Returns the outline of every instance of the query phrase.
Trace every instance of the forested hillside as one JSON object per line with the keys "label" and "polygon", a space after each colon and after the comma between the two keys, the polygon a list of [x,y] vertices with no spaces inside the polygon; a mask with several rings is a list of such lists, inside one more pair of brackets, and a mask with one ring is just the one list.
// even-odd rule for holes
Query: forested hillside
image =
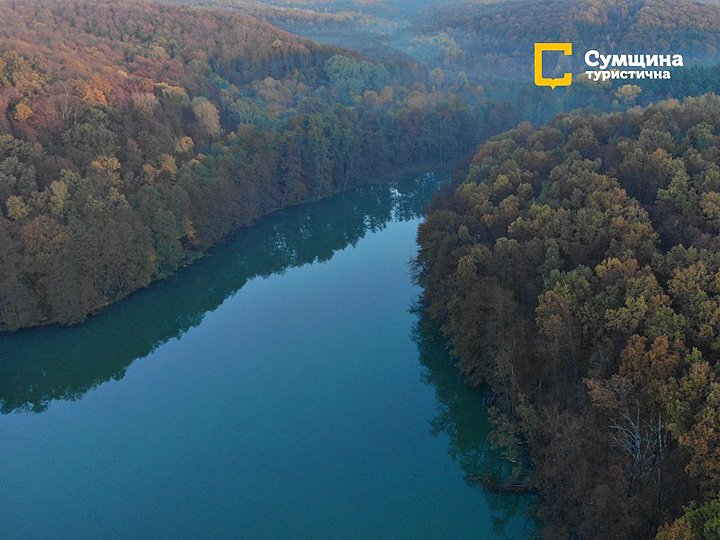
{"label": "forested hillside", "polygon": [[[662,99],[720,91],[716,65],[720,58],[720,3],[689,0],[541,0],[456,0],[439,4],[428,1],[406,2],[383,0],[369,3],[351,0],[171,0],[176,3],[222,6],[253,15],[286,29],[324,42],[342,44],[384,58],[395,56],[409,56],[430,70],[437,70],[447,81],[466,80],[474,86],[481,85],[487,98],[509,103],[518,119],[544,123],[558,113],[580,108],[606,111],[634,104],[649,104]],[[574,85],[551,92],[536,87],[532,80],[534,42],[570,41],[575,45],[573,58],[558,55],[554,65],[549,54],[544,61],[546,74],[585,71],[584,52],[596,48],[605,53],[678,53],[684,55],[684,67],[673,70],[672,79],[659,84],[655,81],[633,81],[643,92],[616,97],[615,90],[629,81],[588,82],[585,77],[576,76]]]}
{"label": "forested hillside", "polygon": [[527,69],[532,65],[531,51],[535,42],[573,42],[577,56],[571,60],[563,58],[558,70],[570,67],[578,72],[584,69],[584,52],[590,49],[602,50],[607,53],[652,54],[671,52],[685,55],[688,64],[713,62],[719,59],[720,31],[720,6],[684,0],[510,0],[502,2],[487,2],[467,3],[441,10],[431,10],[414,28],[418,45],[424,44],[429,51],[439,48],[444,50],[446,65],[463,65],[473,71],[496,77],[521,77],[527,80],[532,72]]}
{"label": "forested hillside", "polygon": [[518,464],[517,478],[531,471],[532,485],[540,495],[541,515],[548,538],[643,538],[682,539],[717,538],[720,531],[720,271],[720,97],[711,95],[610,114],[589,116],[561,115],[540,129],[525,124],[482,145],[465,179],[436,201],[419,233],[418,278],[425,287],[425,303],[449,339],[463,372],[475,384],[486,383],[492,390],[498,440],[507,445],[508,459]]}
{"label": "forested hillside", "polygon": [[487,134],[511,127],[517,121],[502,108],[486,104],[481,90],[463,81],[430,80],[419,67],[405,61],[374,62],[334,47],[321,46],[235,12],[130,2],[13,0],[0,2],[0,261],[0,324],[12,329],[53,321],[72,323],[194,259],[234,229],[280,207],[322,197],[373,180],[391,168],[422,164],[449,164]]}
{"label": "forested hillside", "polygon": [[404,46],[417,15],[433,5],[433,0],[229,0],[166,0],[178,4],[231,9],[247,14],[296,34],[324,43],[332,43],[381,58],[402,56],[408,52]]}

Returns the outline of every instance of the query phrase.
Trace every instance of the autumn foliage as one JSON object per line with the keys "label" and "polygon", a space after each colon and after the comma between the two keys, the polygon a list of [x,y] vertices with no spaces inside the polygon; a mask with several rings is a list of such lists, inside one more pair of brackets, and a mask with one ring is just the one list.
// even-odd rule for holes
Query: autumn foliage
{"label": "autumn foliage", "polygon": [[50,322],[73,323],[190,262],[235,229],[281,207],[323,197],[378,178],[387,171],[415,164],[444,164],[471,150],[480,137],[509,127],[506,116],[496,115],[480,94],[459,100],[452,82],[429,91],[407,60],[378,62],[335,47],[315,44],[235,11],[202,9],[145,2],[55,0],[51,1],[15,0],[0,3],[0,214],[0,328],[14,329]]}
{"label": "autumn foliage", "polygon": [[720,192],[720,97],[709,95],[606,115],[562,115],[539,129],[525,124],[482,145],[466,178],[435,203],[419,233],[421,249],[417,268],[428,308],[450,340],[462,370],[472,382],[489,384],[495,403],[515,429],[515,441],[529,443],[528,464],[540,495],[540,514],[550,538],[650,538],[663,526],[659,538],[715,538],[718,534],[717,506],[720,495],[720,228],[716,205]]}

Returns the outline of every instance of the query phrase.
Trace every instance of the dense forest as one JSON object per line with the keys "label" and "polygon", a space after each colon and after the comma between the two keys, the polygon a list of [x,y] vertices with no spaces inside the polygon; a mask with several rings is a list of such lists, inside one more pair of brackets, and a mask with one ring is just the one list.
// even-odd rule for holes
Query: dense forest
{"label": "dense forest", "polygon": [[717,538],[720,532],[720,363],[720,96],[664,101],[647,108],[602,115],[562,115],[538,129],[526,123],[481,145],[466,176],[435,202],[419,232],[420,252],[416,269],[429,311],[449,339],[461,369],[471,382],[490,386],[498,440],[507,446],[507,458],[518,466],[510,476],[532,473],[530,482],[540,495],[540,516],[549,538],[648,538],[657,534],[658,540]]}
{"label": "dense forest", "polygon": [[379,62],[292,36],[265,23],[235,12],[130,2],[39,2],[17,0],[0,4],[0,152],[0,324],[12,329],[54,321],[71,324],[196,258],[231,231],[274,209],[326,196],[380,178],[387,170],[420,164],[446,165],[473,148],[480,138],[514,126],[517,120],[502,106],[487,104],[481,90],[464,80],[445,80],[443,73],[428,74],[408,60]]}
{"label": "dense forest", "polygon": [[[490,387],[495,444],[504,448],[506,459],[489,481],[538,493],[540,521],[548,538],[655,538],[659,540],[720,538],[720,96],[668,100],[719,91],[720,7],[712,2],[618,0],[465,2],[439,12],[428,2],[341,0],[177,0],[167,4],[126,0],[0,0],[0,311],[0,331],[51,323],[73,324],[197,259],[232,232],[275,210],[328,196],[405,169],[453,166],[477,150],[467,170],[437,198],[419,232],[420,253],[415,268],[428,312],[450,343],[461,370],[472,384]],[[529,84],[532,42],[572,41],[579,50],[604,47],[606,52],[684,53],[690,63],[663,84],[580,81],[555,93]],[[93,375],[77,389],[62,381],[65,365],[51,366],[47,387],[35,385],[14,363],[1,389],[3,409],[42,408],[54,395],[77,396],[112,373]],[[298,37],[269,23],[295,29],[345,29],[356,37],[374,34],[388,52],[376,58]],[[178,312],[161,336],[147,336],[137,347],[140,352],[188,327],[237,283],[209,291],[197,287],[199,305]],[[282,245],[306,248],[322,234],[298,229]],[[289,261],[239,274],[258,275],[308,259],[291,252]],[[361,236],[367,214],[357,210],[349,239]],[[390,47],[384,37],[400,28],[406,31]]]}
{"label": "dense forest", "polygon": [[677,53],[686,55],[689,64],[715,63],[718,59],[720,40],[720,6],[683,0],[546,0],[541,1],[517,0],[518,1],[458,3],[446,9],[431,10],[419,18],[412,29],[418,46],[425,46],[428,55],[435,49],[446,66],[458,66],[489,77],[529,80],[531,59],[528,53],[536,42],[573,42],[577,54],[573,59],[562,58],[557,67],[558,72],[569,70],[584,71],[584,52],[590,49],[603,50],[608,53]]}

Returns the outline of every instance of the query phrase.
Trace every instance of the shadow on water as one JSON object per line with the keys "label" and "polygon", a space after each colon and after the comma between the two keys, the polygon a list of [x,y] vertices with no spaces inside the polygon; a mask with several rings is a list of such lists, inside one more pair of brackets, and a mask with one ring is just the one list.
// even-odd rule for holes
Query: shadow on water
{"label": "shadow on water", "polygon": [[213,311],[251,279],[284,272],[288,268],[330,260],[336,252],[355,244],[368,233],[382,229],[392,220],[404,221],[420,217],[437,187],[437,181],[432,174],[419,179],[415,176],[391,184],[367,186],[323,201],[283,210],[230,237],[227,243],[212,250],[210,254],[172,277],[135,293],[82,324],[68,328],[51,326],[0,334],[0,412],[26,411],[43,412],[52,400],[76,400],[95,387],[112,379],[120,380],[135,359],[145,357],[157,347],[199,325],[206,313]]}
{"label": "shadow on water", "polygon": [[[465,383],[449,353],[444,338],[424,310],[418,309],[419,319],[414,328],[412,337],[418,348],[420,363],[423,367],[422,382],[434,388],[438,406],[437,414],[430,422],[430,429],[434,436],[446,435],[448,439],[448,456],[459,464],[469,486],[481,489],[477,483],[469,479],[489,475],[496,478],[503,478],[507,473],[507,467],[498,450],[492,447],[490,434],[493,428],[487,412],[486,391],[471,387]],[[528,527],[522,538],[536,538],[535,522],[528,518],[530,514],[529,503],[532,499],[525,495],[514,495],[484,490],[487,507],[494,513],[491,518],[493,531],[499,538],[508,538],[507,529],[512,520],[521,515],[525,519]]]}

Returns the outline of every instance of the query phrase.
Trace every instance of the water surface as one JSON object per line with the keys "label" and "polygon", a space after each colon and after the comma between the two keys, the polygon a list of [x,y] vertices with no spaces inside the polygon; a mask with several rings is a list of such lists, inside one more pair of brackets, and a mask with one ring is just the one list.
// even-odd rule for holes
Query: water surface
{"label": "water surface", "polygon": [[350,539],[523,538],[533,530],[525,518],[526,500],[520,497],[493,495],[467,483],[462,475],[494,466],[482,393],[463,386],[437,334],[418,323],[419,315],[410,310],[420,290],[410,280],[408,263],[416,252],[415,236],[419,218],[436,185],[428,177],[353,191],[325,201],[282,211],[233,236],[228,243],[180,274],[137,293],[81,325],[69,328],[53,326],[0,336],[0,538],[275,538]]}

